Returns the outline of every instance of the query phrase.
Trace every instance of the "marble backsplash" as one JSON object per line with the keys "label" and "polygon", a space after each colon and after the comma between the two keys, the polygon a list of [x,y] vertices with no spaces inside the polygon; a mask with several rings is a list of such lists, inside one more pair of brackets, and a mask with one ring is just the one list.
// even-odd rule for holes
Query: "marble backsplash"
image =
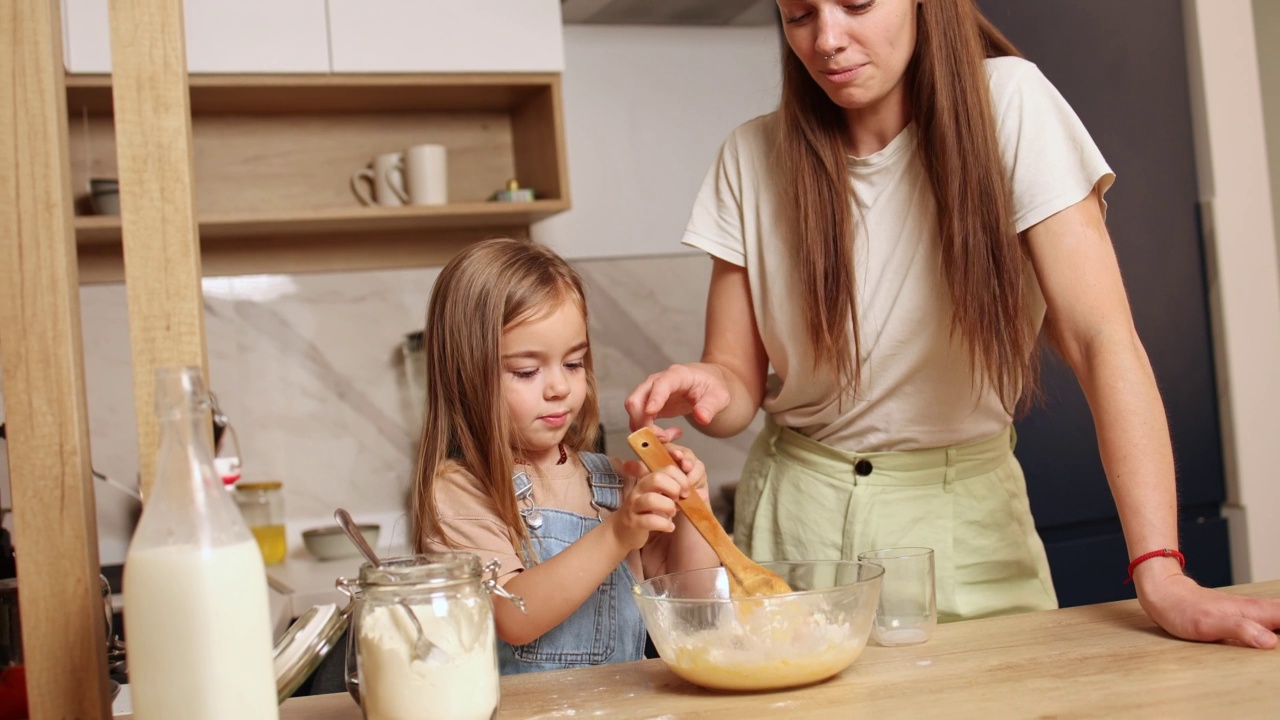
{"label": "marble backsplash", "polygon": [[[204,282],[210,385],[236,430],[244,461],[244,480],[283,480],[287,522],[294,552],[300,552],[296,538],[304,528],[329,523],[334,507],[346,507],[358,519],[383,520],[385,537],[402,534],[420,412],[401,348],[405,334],[422,328],[428,296],[438,268],[371,272],[210,278]],[[702,254],[575,262],[588,285],[592,337],[608,452],[626,457],[627,426],[621,400],[648,374],[674,362],[696,359],[701,351],[705,298],[711,262]],[[93,468],[122,484],[136,486],[136,431],[124,286],[87,286],[80,291]],[[95,482],[100,555],[103,564],[123,561],[139,503],[108,483]],[[754,431],[728,440],[714,440],[690,431],[685,440],[707,462],[715,500],[722,485],[736,481]],[[7,462],[0,462],[0,503],[9,507]]]}

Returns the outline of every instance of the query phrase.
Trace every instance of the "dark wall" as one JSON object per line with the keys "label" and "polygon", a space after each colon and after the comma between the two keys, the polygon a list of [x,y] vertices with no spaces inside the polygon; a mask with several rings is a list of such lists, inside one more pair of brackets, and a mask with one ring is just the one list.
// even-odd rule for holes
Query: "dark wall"
{"label": "dark wall", "polygon": [[[1173,440],[1184,525],[1184,550],[1197,559],[1187,570],[1205,584],[1230,583],[1224,523],[1218,516],[1225,493],[1203,255],[1197,213],[1197,190],[1181,3],[1177,0],[1073,0],[1066,2],[977,0],[985,13],[1050,79],[1078,113],[1118,176],[1108,195],[1108,222],[1139,333],[1150,357],[1166,407]],[[1071,371],[1054,357],[1043,368],[1047,402],[1018,423],[1018,455],[1026,471],[1033,510],[1048,548],[1063,605],[1132,596],[1131,586],[1120,587],[1127,561],[1112,498],[1101,466],[1090,411]]]}

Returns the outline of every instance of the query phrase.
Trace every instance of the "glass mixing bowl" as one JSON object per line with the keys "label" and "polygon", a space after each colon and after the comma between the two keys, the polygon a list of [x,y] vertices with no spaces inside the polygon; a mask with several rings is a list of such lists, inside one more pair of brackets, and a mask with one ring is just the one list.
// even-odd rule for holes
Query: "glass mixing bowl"
{"label": "glass mixing bowl", "polygon": [[691,683],[719,690],[769,690],[815,683],[838,674],[853,663],[865,647],[877,606],[884,569],[876,565],[851,561],[798,561],[763,563],[765,567],[777,573],[794,589],[790,594],[731,599],[726,571],[721,567],[687,571],[653,578],[634,586],[634,598],[660,656],[672,671]]}

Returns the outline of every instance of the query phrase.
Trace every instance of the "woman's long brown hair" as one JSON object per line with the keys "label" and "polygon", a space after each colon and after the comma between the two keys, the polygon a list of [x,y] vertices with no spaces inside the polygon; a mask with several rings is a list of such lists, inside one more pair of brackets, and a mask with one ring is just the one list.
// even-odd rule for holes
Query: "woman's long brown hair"
{"label": "woman's long brown hair", "polygon": [[[585,295],[581,278],[566,261],[544,246],[527,241],[496,237],[473,245],[459,253],[444,267],[432,290],[423,339],[427,371],[426,398],[416,477],[411,493],[413,547],[416,552],[425,552],[428,539],[458,548],[442,529],[434,489],[442,471],[453,460],[476,478],[510,534],[513,549],[518,553],[528,546],[529,537],[518,509],[511,480],[516,450],[501,383],[501,341],[503,332],[518,324],[543,317],[567,301],[576,304],[587,321]],[[587,388],[585,401],[563,442],[566,448],[578,453],[594,448],[598,430],[598,408],[592,356],[589,345],[584,360]]]}
{"label": "woman's long brown hair", "polygon": [[[1038,357],[1034,333],[1029,332],[1029,293],[1024,274],[1024,253],[1015,230],[1010,182],[1000,154],[984,59],[1020,53],[978,10],[973,0],[928,0],[917,6],[917,43],[906,77],[919,153],[937,205],[943,272],[948,281],[953,308],[952,333],[965,343],[980,386],[989,382],[1011,414],[1036,393]],[[814,352],[815,370],[825,367],[836,372],[843,386],[856,392],[859,387],[861,347],[853,261],[854,205],[847,164],[845,114],[816,83],[793,51],[783,46],[783,91],[778,116],[778,144],[774,158],[781,176],[791,180],[790,202],[809,340]]]}

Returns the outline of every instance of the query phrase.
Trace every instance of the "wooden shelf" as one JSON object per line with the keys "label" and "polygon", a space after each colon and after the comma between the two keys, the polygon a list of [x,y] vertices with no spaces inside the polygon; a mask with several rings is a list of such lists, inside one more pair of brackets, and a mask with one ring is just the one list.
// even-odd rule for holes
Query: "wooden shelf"
{"label": "wooden shelf", "polygon": [[[526,74],[365,74],[299,75],[189,75],[189,87],[192,115],[277,114],[363,112],[389,112],[508,111],[516,109],[550,86],[558,86],[559,76],[555,74],[530,73]],[[110,75],[66,75],[68,106],[73,118],[83,111],[93,115],[111,115],[112,96]]]}
{"label": "wooden shelf", "polygon": [[[526,237],[528,225],[567,209],[565,200],[538,200],[520,203],[463,203],[440,206],[334,209],[285,214],[273,213],[220,214],[201,218],[199,222],[203,276],[277,273],[353,271],[442,265],[466,245],[494,235]],[[82,216],[75,218],[81,282],[87,284],[119,282],[124,278],[120,218],[109,216]]]}
{"label": "wooden shelf", "polygon": [[[528,225],[570,208],[564,141],[560,76],[554,73],[494,74],[332,75],[189,75],[197,214],[201,239],[202,270],[205,275],[356,270],[442,264],[468,243],[496,234],[528,236]],[[438,143],[447,147],[449,204],[441,206],[362,207],[352,195],[349,178],[375,155],[422,143]],[[103,75],[67,75],[66,84],[72,183],[82,194],[90,178],[116,176],[111,77]],[[123,277],[120,218],[88,215],[75,218],[82,282],[116,282]],[[526,203],[485,202],[512,177],[541,199]]]}
{"label": "wooden shelf", "polygon": [[[559,200],[537,200],[530,202],[508,203],[460,203],[438,206],[372,207],[344,209],[326,209],[285,214],[265,212],[214,215],[198,220],[201,242],[224,238],[279,235],[330,235],[344,233],[365,234],[373,238],[379,234],[447,228],[490,227],[523,227],[567,209],[567,203]],[[74,219],[78,244],[118,244],[121,239],[121,224],[118,216],[81,216]]]}

